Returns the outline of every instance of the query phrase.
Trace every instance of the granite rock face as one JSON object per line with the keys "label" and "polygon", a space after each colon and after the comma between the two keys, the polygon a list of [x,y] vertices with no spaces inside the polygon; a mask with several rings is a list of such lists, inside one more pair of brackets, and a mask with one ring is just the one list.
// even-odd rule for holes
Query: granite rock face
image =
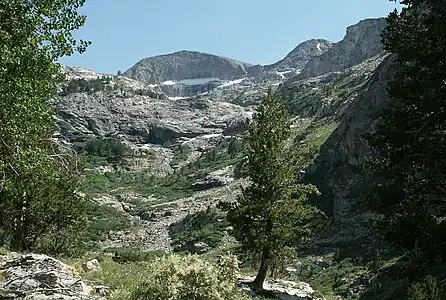
{"label": "granite rock face", "polygon": [[381,42],[381,34],[387,23],[386,18],[380,18],[376,19],[369,19],[363,20],[356,24],[348,27],[344,39],[338,43],[334,43],[328,51],[319,56],[315,56],[309,60],[298,77],[299,79],[317,76],[325,73],[337,71],[357,64],[382,52],[383,48]]}
{"label": "granite rock face", "polygon": [[66,300],[103,300],[108,292],[106,287],[89,285],[79,277],[75,275],[70,267],[56,259],[45,255],[31,254],[25,254],[12,258],[7,258],[5,262],[0,266],[5,275],[6,282],[0,285],[0,299],[7,299],[51,300],[61,299]]}
{"label": "granite rock face", "polygon": [[279,61],[273,64],[265,66],[265,70],[268,71],[274,70],[277,71],[286,71],[292,69],[302,69],[309,60],[313,58],[321,55],[326,52],[332,47],[332,43],[326,40],[322,39],[311,39],[300,44],[291,51],[286,57]]}
{"label": "granite rock face", "polygon": [[159,84],[168,81],[179,81],[197,79],[222,79],[231,80],[241,78],[247,76],[250,64],[231,59],[210,54],[192,51],[181,51],[170,54],[157,56],[143,59],[137,63],[122,75],[144,82],[151,84]]}

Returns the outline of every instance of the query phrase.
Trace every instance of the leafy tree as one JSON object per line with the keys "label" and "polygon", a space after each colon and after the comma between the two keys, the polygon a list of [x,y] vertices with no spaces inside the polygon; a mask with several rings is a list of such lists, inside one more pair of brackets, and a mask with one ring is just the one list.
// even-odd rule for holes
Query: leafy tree
{"label": "leafy tree", "polygon": [[377,154],[370,164],[378,180],[375,185],[373,208],[383,216],[378,222],[378,227],[385,238],[399,246],[414,251],[415,257],[419,258],[424,253],[424,258],[434,259],[439,255],[445,256],[446,242],[444,238],[446,231],[446,202],[444,196],[446,192],[446,176],[444,171],[446,167],[446,54],[446,5],[445,1],[407,0],[401,2],[406,5],[400,13],[394,11],[388,17],[388,25],[383,32],[383,42],[385,49],[392,53],[396,54],[395,73],[393,80],[388,84],[390,103],[374,134],[369,137],[370,144]]}
{"label": "leafy tree", "polygon": [[60,66],[54,62],[61,57],[84,51],[89,43],[74,40],[71,31],[79,28],[85,23],[85,16],[77,14],[77,9],[83,5],[84,0],[48,0],[34,1],[12,0],[0,0],[0,164],[0,210],[2,214],[0,221],[0,230],[2,234],[2,242],[9,244],[14,250],[28,250],[46,246],[50,235],[57,236],[57,245],[50,246],[56,251],[60,251],[83,220],[83,200],[74,194],[75,178],[70,177],[76,166],[72,163],[68,153],[64,152],[50,139],[54,126],[53,111],[48,104],[48,99],[56,90],[56,83],[63,79],[60,72]]}
{"label": "leafy tree", "polygon": [[249,127],[249,133],[247,139],[247,151],[248,161],[247,172],[251,183],[234,203],[221,203],[221,207],[227,211],[227,220],[234,226],[233,234],[242,245],[245,250],[261,256],[260,267],[253,286],[258,289],[262,289],[271,260],[275,257],[280,256],[280,252],[288,246],[293,245],[301,238],[307,237],[311,231],[308,225],[317,213],[316,209],[307,203],[307,195],[313,191],[313,187],[296,183],[297,177],[297,169],[296,158],[290,147],[285,147],[289,141],[291,120],[282,100],[278,95],[274,95],[270,89],[260,105]]}

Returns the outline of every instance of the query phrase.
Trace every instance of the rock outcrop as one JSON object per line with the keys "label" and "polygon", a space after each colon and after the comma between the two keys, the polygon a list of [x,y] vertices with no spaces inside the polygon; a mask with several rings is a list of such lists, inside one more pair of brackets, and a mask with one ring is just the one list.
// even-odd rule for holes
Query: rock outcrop
{"label": "rock outcrop", "polygon": [[332,47],[332,43],[326,40],[322,39],[311,39],[300,44],[291,51],[286,57],[279,61],[273,64],[265,66],[264,69],[266,71],[270,71],[274,70],[278,72],[285,72],[293,69],[300,70],[304,67],[307,62],[314,57],[319,56],[326,52]]}
{"label": "rock outcrop", "polygon": [[353,66],[361,62],[378,54],[383,51],[383,47],[381,43],[381,34],[387,23],[386,18],[379,18],[377,19],[369,19],[363,20],[356,24],[348,27],[344,39],[338,43],[334,43],[330,49],[321,55],[311,58],[296,79],[300,79],[317,76],[325,73],[337,71]]}
{"label": "rock outcrop", "polygon": [[0,271],[4,273],[6,283],[0,283],[0,299],[16,299],[39,300],[97,300],[104,299],[108,293],[108,289],[103,286],[93,286],[88,284],[79,277],[75,275],[69,266],[51,257],[45,255],[31,254],[25,254],[10,258],[3,257],[5,262],[0,265]]}
{"label": "rock outcrop", "polygon": [[[267,280],[264,282],[263,289],[273,294],[277,299],[288,300],[314,300],[321,299],[314,295],[315,293],[312,287],[308,284],[304,282],[299,282],[280,280]],[[253,297],[257,295],[249,289],[249,283],[253,281],[255,277],[239,277],[239,284],[242,290]]]}
{"label": "rock outcrop", "polygon": [[75,130],[84,134],[107,136],[117,136],[122,135],[132,142],[143,144],[163,144],[181,137],[193,138],[201,135],[222,133],[223,131],[230,130],[231,124],[238,120],[242,122],[249,117],[247,110],[237,105],[220,102],[215,102],[204,99],[181,99],[155,98],[145,95],[140,95],[130,90],[126,91],[114,90],[116,91],[100,91],[92,93],[72,93],[57,98],[54,103],[58,117],[68,123]]}
{"label": "rock outcrop", "polygon": [[392,78],[392,66],[394,62],[394,56],[387,56],[381,63],[368,81],[361,94],[351,102],[344,112],[338,127],[321,147],[320,155],[310,175],[313,181],[324,194],[332,198],[334,219],[339,229],[336,235],[330,238],[338,240],[360,240],[365,241],[370,237],[367,229],[370,216],[364,211],[357,211],[358,190],[361,190],[361,182],[366,158],[372,154],[364,135],[372,132],[386,105],[388,97],[385,84]]}

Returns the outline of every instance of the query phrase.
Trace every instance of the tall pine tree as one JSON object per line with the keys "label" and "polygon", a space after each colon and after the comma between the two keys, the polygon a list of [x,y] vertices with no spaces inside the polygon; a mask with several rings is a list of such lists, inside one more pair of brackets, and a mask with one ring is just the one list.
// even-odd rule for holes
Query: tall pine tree
{"label": "tall pine tree", "polygon": [[318,211],[306,202],[308,194],[313,191],[313,187],[297,183],[297,174],[298,164],[291,148],[287,146],[290,136],[291,119],[281,98],[270,90],[259,106],[250,124],[247,140],[247,155],[248,159],[247,174],[251,182],[249,186],[243,190],[242,195],[233,203],[223,205],[227,212],[227,219],[234,226],[233,234],[246,251],[257,254],[261,257],[259,271],[253,284],[256,289],[262,289],[265,278],[272,261],[285,247],[295,245],[299,238],[308,236],[311,231],[308,225]]}
{"label": "tall pine tree", "polygon": [[376,186],[374,208],[383,215],[378,224],[381,231],[388,240],[406,249],[413,250],[417,257],[424,253],[425,258],[433,259],[446,254],[446,219],[446,79],[446,1],[414,0],[401,1],[405,6],[399,15],[395,10],[388,16],[388,25],[383,34],[383,43],[386,50],[396,55],[396,75],[388,86],[390,104],[378,126],[376,131],[368,140],[378,155],[371,164],[374,172],[381,180]]}

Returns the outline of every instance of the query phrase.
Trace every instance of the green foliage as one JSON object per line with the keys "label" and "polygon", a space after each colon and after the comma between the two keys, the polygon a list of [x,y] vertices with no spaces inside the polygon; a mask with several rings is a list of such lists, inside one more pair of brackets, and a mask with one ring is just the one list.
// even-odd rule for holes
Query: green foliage
{"label": "green foliage", "polygon": [[120,142],[118,139],[112,138],[95,137],[87,141],[85,148],[86,153],[91,157],[99,157],[104,158],[110,163],[114,164],[118,164],[122,163],[123,158],[131,153],[131,149],[127,146]]}
{"label": "green foliage", "polygon": [[281,99],[270,90],[259,107],[249,127],[248,143],[247,148],[248,164],[247,173],[251,181],[251,185],[244,189],[241,196],[233,203],[222,203],[221,205],[227,212],[227,218],[229,222],[234,227],[233,234],[243,246],[245,250],[256,253],[262,253],[260,269],[255,283],[261,288],[268,268],[268,261],[288,246],[294,245],[299,238],[308,237],[311,232],[309,223],[317,215],[317,210],[306,203],[307,195],[314,191],[312,187],[296,183],[298,165],[294,153],[286,146],[290,136],[290,130],[291,120]]}
{"label": "green foliage", "polygon": [[85,229],[87,201],[76,194],[77,179],[72,176],[73,168],[58,164],[40,152],[37,161],[20,160],[21,164],[19,170],[29,170],[28,173],[18,173],[8,178],[9,184],[0,193],[0,198],[7,200],[0,203],[0,209],[3,213],[0,223],[3,233],[1,243],[8,245],[15,250],[32,250],[51,254],[62,253],[72,253],[79,243]]}
{"label": "green foliage", "polygon": [[210,207],[208,210],[198,212],[187,216],[177,224],[172,224],[169,229],[172,242],[172,244],[177,251],[180,251],[190,249],[196,242],[204,242],[211,247],[215,247],[219,245],[224,235],[224,231],[229,225],[225,219],[225,215],[221,212]]}
{"label": "green foliage", "polygon": [[99,91],[104,91],[109,83],[111,82],[111,77],[104,76],[99,78],[99,75],[96,79],[88,80],[81,78],[73,79],[68,82],[63,88],[61,95],[64,96],[74,93],[83,93],[81,92],[93,93]]}
{"label": "green foliage", "polygon": [[185,162],[185,161],[188,157],[191,151],[191,149],[186,145],[181,145],[180,143],[176,149],[173,154],[174,154],[172,159],[170,163],[171,166],[175,166],[179,164],[180,163]]}
{"label": "green foliage", "polygon": [[149,89],[139,89],[135,91],[135,94],[138,95],[144,96],[148,96],[152,98],[159,98],[160,96],[160,95],[153,91]]}
{"label": "green foliage", "polygon": [[127,216],[113,208],[90,201],[89,200],[87,207],[87,215],[89,220],[88,229],[86,233],[87,238],[86,239],[90,244],[89,248],[94,247],[94,243],[104,240],[107,234],[112,230],[117,231],[126,229],[130,227],[130,222]]}
{"label": "green foliage", "polygon": [[114,253],[113,260],[119,263],[129,263],[149,261],[153,261],[156,257],[160,257],[167,254],[165,252],[160,250],[158,251],[143,251],[137,248],[127,247],[122,247],[120,248],[108,248],[104,251],[107,253]]}
{"label": "green foliage", "polygon": [[213,265],[198,258],[198,256],[186,256],[170,255],[158,259],[153,263],[150,264],[150,271],[143,274],[142,278],[130,288],[117,290],[112,295],[112,299],[128,299],[132,300],[143,299],[152,300],[161,299],[184,300],[189,299],[216,300],[249,299],[248,297],[236,291],[236,276],[238,268],[235,256],[228,256],[222,257],[217,265]]}
{"label": "green foliage", "polygon": [[422,282],[416,282],[411,285],[408,290],[408,300],[439,300],[443,299],[446,295],[443,293],[438,285],[436,278],[431,276],[427,276]]}
{"label": "green foliage", "polygon": [[382,263],[382,259],[380,251],[377,248],[374,253],[371,269],[371,270],[373,273],[377,273],[378,269],[381,267]]}
{"label": "green foliage", "polygon": [[84,4],[83,0],[39,1],[0,0],[0,94],[2,98],[0,102],[0,201],[2,242],[8,244],[15,250],[32,250],[50,253],[61,252],[73,252],[76,245],[83,244],[79,241],[85,220],[85,202],[74,194],[77,179],[72,176],[75,166],[69,154],[61,151],[50,139],[54,127],[53,112],[48,103],[48,97],[56,91],[56,84],[63,79],[61,75],[59,65],[54,62],[60,57],[84,51],[88,43],[83,41],[78,42],[72,38],[71,32],[85,24],[85,16],[79,15],[76,10]]}
{"label": "green foliage", "polygon": [[446,73],[446,58],[444,54],[446,49],[446,6],[440,1],[417,1],[407,0],[401,13],[394,12],[389,15],[388,24],[383,34],[383,43],[387,51],[397,54],[394,79],[390,82],[388,88],[390,103],[377,127],[376,133],[369,137],[369,142],[378,155],[372,160],[370,165],[377,179],[371,205],[382,217],[378,222],[378,228],[385,238],[398,246],[409,250],[413,250],[417,259],[425,258],[432,261],[439,256],[445,257],[446,246],[444,237],[446,233],[446,203],[444,197],[446,186],[445,170],[446,166],[445,154],[446,150],[446,86],[444,74]]}
{"label": "green foliage", "polygon": [[243,145],[239,138],[235,137],[232,137],[228,145],[228,149],[227,151],[231,158],[235,158],[237,154],[238,153],[242,150],[243,146]]}

